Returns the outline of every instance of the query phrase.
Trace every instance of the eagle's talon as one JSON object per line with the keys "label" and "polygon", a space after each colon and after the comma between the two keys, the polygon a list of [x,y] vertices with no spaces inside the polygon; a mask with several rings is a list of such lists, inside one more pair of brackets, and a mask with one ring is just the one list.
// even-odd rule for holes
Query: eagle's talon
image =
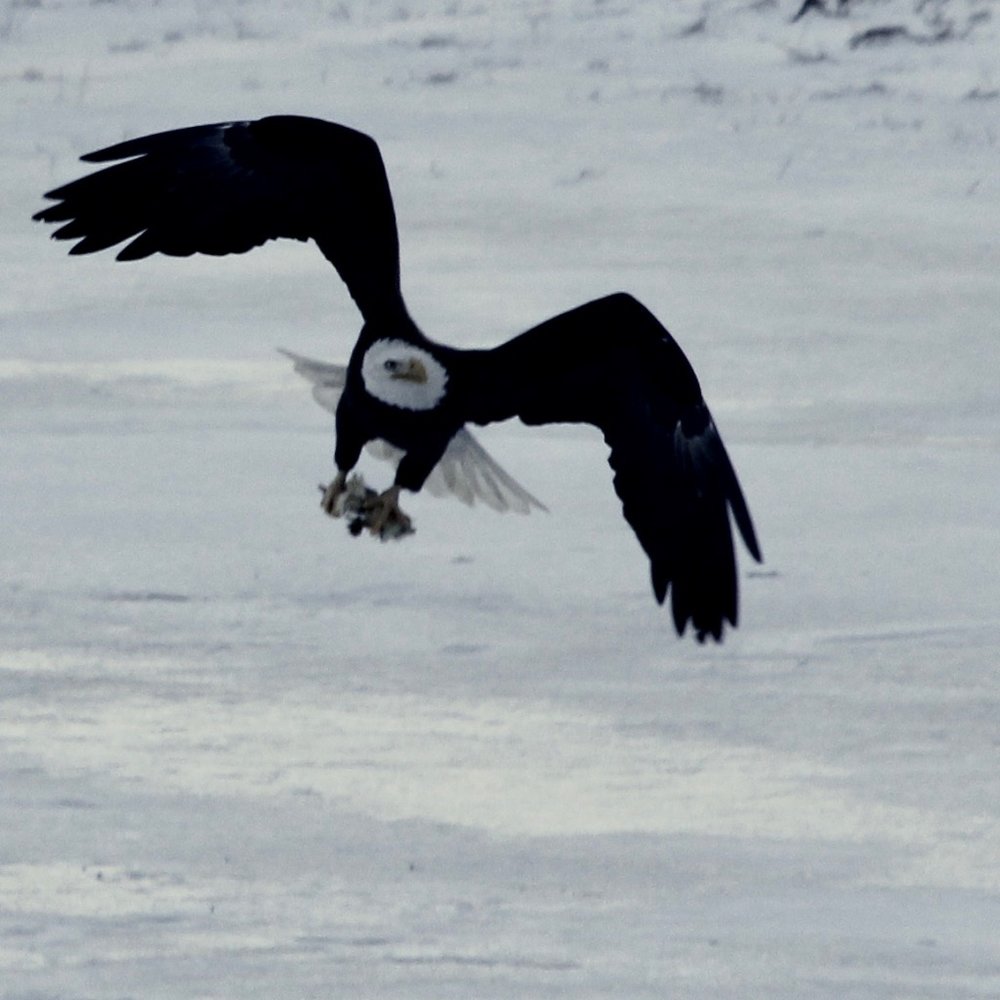
{"label": "eagle's talon", "polygon": [[398,502],[400,486],[394,485],[366,503],[367,524],[371,535],[379,537],[383,540],[399,537],[413,532],[412,519],[400,509]]}
{"label": "eagle's talon", "polygon": [[323,494],[321,501],[321,507],[326,514],[335,518],[342,516],[343,512],[343,505],[342,500],[346,493],[346,475],[338,470],[336,477],[328,485],[319,487]]}
{"label": "eagle's talon", "polygon": [[349,475],[338,473],[337,478],[327,486],[319,486],[323,494],[322,507],[329,516],[345,519],[350,534],[355,537],[365,530],[384,541],[401,537],[414,532],[411,518],[400,509],[398,502],[400,487],[394,486],[380,494],[366,484],[362,476],[356,473]]}

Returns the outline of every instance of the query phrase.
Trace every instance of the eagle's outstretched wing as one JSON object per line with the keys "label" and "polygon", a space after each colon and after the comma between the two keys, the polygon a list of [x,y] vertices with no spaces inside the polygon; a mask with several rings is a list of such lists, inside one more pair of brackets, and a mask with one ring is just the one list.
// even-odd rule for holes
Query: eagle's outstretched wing
{"label": "eagle's outstretched wing", "polygon": [[39,221],[64,223],[53,235],[57,239],[78,240],[71,254],[91,253],[130,241],[117,255],[119,260],[134,260],[156,253],[176,256],[241,253],[275,238],[314,239],[325,256],[334,264],[367,321],[401,308],[398,237],[391,196],[379,148],[369,136],[344,126],[302,116],[275,116],[254,120],[202,125],[137,138],[82,156],[88,162],[122,161],[48,192],[45,196],[58,202],[33,216]]}
{"label": "eagle's outstretched wing", "polygon": [[491,351],[482,352],[476,363],[481,387],[476,423],[517,416],[526,423],[585,422],[600,427],[610,448],[609,460],[624,514],[650,560],[653,591],[661,604],[670,590],[673,620],[680,635],[690,620],[699,638],[721,638],[725,622],[738,623],[738,587],[730,514],[750,554],[758,561],[762,558],[750,515],[734,470],[702,395],[695,373],[677,343],[649,311],[629,295],[617,293],[555,317]]}
{"label": "eagle's outstretched wing", "polygon": [[[441,458],[422,487],[435,496],[453,495],[471,507],[478,500],[495,510],[527,514],[533,509],[544,510],[548,509],[511,476],[500,465],[466,428],[462,428],[453,436]],[[312,383],[312,393],[317,402],[334,414],[346,381],[347,367],[306,357],[284,349],[278,349],[293,361],[295,371]],[[367,444],[367,450],[377,458],[397,466],[404,452],[381,439],[377,439]]]}

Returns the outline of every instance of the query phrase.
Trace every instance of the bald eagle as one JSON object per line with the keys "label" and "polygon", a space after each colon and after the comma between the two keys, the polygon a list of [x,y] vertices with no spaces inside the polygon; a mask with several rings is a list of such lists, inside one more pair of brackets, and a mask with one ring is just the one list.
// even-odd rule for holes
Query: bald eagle
{"label": "bald eagle", "polygon": [[762,557],[741,488],[691,366],[678,344],[650,311],[627,293],[611,294],[562,313],[492,349],[460,350],[428,339],[411,319],[401,294],[398,235],[391,195],[379,147],[370,137],[345,126],[302,116],[275,116],[254,120],[201,125],[136,138],[82,156],[84,162],[112,164],[45,194],[54,202],[33,218],[60,225],[53,238],[77,241],[69,253],[87,255],[126,242],[116,259],[135,260],[157,253],[176,256],[240,254],[275,238],[312,239],[337,270],[362,314],[363,326],[349,359],[336,409],[335,477],[323,490],[322,510],[337,516],[350,474],[367,442],[382,440],[400,453],[394,483],[376,498],[368,523],[376,535],[391,525],[410,526],[399,506],[400,490],[419,491],[456,441],[466,441],[468,424],[483,425],[516,417],[531,425],[564,422],[591,423],[603,432],[622,510],[650,561],[653,593],[661,605],[670,592],[673,622],[679,636],[690,622],[698,639],[722,639],[725,622],[738,624],[737,570],[730,515],[754,560]]}

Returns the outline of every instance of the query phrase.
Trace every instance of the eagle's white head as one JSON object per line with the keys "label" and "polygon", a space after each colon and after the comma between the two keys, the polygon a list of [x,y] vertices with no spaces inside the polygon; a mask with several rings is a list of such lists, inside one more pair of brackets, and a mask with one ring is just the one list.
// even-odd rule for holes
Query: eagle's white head
{"label": "eagle's white head", "polygon": [[363,355],[361,366],[361,374],[366,390],[383,403],[409,410],[429,410],[438,404],[445,394],[448,375],[443,365],[424,349],[395,338],[383,338],[374,342]]}

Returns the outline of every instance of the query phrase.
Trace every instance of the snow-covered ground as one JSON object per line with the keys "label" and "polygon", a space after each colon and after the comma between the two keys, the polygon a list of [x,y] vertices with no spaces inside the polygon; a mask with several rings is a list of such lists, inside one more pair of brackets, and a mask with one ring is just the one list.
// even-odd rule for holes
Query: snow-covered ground
{"label": "snow-covered ground", "polygon": [[[0,996],[3,1000],[327,998],[996,998],[1000,983],[1000,2],[851,0],[838,15],[749,0],[271,2],[267,0],[6,0],[0,11],[0,254],[0,604]],[[599,436],[580,428],[490,427],[483,442],[552,512],[519,518],[422,496],[408,500],[418,534],[394,545],[353,538],[319,512],[316,485],[330,476],[332,423],[274,347],[343,360],[360,323],[348,295],[314,247],[273,245],[244,257],[115,263],[110,254],[71,259],[30,219],[43,191],[79,174],[78,154],[148,130],[277,112],[313,114],[359,127],[379,139],[394,189],[410,311],[430,335],[462,345],[491,344],[578,302],[621,288],[634,292],[670,326],[695,364],[742,479],[767,558],[763,568],[742,560],[743,622],[720,648],[677,639],[649,590],[645,559],[620,516]]]}

